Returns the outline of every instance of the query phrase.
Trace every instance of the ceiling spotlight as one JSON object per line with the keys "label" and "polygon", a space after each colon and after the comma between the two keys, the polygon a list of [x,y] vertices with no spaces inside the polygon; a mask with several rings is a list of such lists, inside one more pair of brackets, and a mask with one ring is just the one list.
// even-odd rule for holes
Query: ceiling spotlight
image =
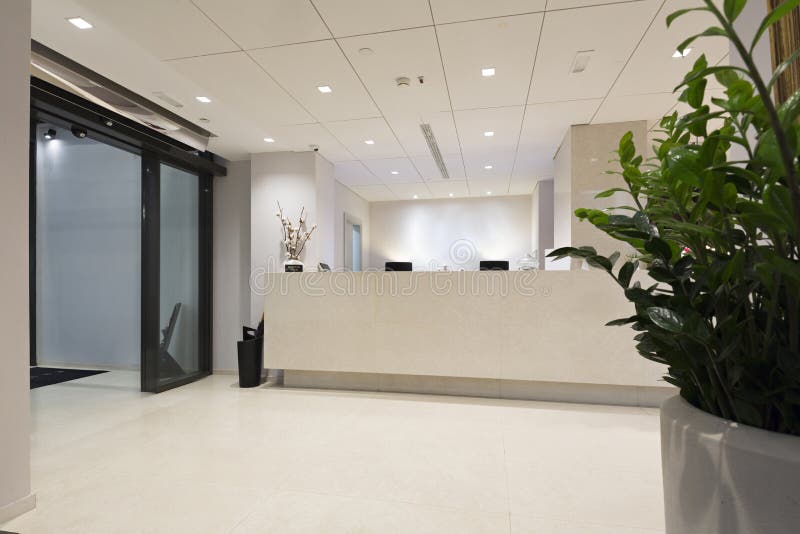
{"label": "ceiling spotlight", "polygon": [[447,196],[452,197],[454,196],[454,193],[448,193],[450,194]]}
{"label": "ceiling spotlight", "polygon": [[486,131],[482,134],[486,137],[492,137],[494,136],[494,132],[492,131]]}
{"label": "ceiling spotlight", "polygon": [[209,119],[205,117],[200,117],[198,120],[199,122],[204,123],[210,123],[210,119]]}
{"label": "ceiling spotlight", "polygon": [[55,138],[57,134],[56,130],[55,130],[51,128],[46,131],[43,135],[46,140],[51,140]]}
{"label": "ceiling spotlight", "polygon": [[413,199],[417,199],[419,198],[418,195],[414,194],[416,195],[413,195]]}
{"label": "ceiling spotlight", "polygon": [[394,175],[398,175],[399,173],[399,171],[391,171],[390,174]]}
{"label": "ceiling spotlight", "polygon": [[495,70],[494,66],[489,68],[483,68],[481,69],[481,73],[483,77],[491,77],[495,75]]}
{"label": "ceiling spotlight", "polygon": [[265,140],[264,141],[268,143],[273,143],[276,141],[273,138],[267,137],[263,139]]}
{"label": "ceiling spotlight", "polygon": [[81,127],[72,125],[74,126],[71,127],[71,131],[74,136],[78,138],[85,138],[87,135],[87,130]]}
{"label": "ceiling spotlight", "polygon": [[370,55],[374,53],[374,52],[371,48],[367,48],[365,47],[366,48],[361,48],[358,50],[359,54],[364,55]]}
{"label": "ceiling spotlight", "polygon": [[74,17],[72,18],[68,18],[67,20],[76,27],[83,30],[90,29],[94,26],[84,19],[80,17]]}
{"label": "ceiling spotlight", "polygon": [[491,165],[485,165],[484,168],[485,170],[489,170],[493,169],[493,166]]}
{"label": "ceiling spotlight", "polygon": [[673,58],[682,58],[687,56],[691,52],[692,48],[686,48],[682,51],[676,50],[672,55]]}
{"label": "ceiling spotlight", "polygon": [[332,88],[330,86],[324,85],[322,86],[318,86],[317,88],[319,92],[324,93],[330,93],[332,92]]}
{"label": "ceiling spotlight", "polygon": [[375,143],[375,141],[371,139],[370,139],[363,141],[368,145],[374,145]]}
{"label": "ceiling spotlight", "polygon": [[205,96],[198,96],[197,95],[196,100],[202,103],[210,103],[211,101],[211,99]]}
{"label": "ceiling spotlight", "polygon": [[492,195],[492,192],[491,191],[487,191],[486,194],[487,195]]}

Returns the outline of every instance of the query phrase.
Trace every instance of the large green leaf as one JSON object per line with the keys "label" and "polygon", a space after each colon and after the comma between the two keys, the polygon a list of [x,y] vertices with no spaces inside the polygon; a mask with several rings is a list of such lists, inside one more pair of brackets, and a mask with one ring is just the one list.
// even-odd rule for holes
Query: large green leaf
{"label": "large green leaf", "polygon": [[674,311],[670,309],[661,307],[652,307],[647,309],[648,316],[656,325],[665,330],[676,333],[681,332],[684,327],[683,319]]}
{"label": "large green leaf", "polygon": [[724,12],[727,18],[732,22],[737,18],[745,6],[748,0],[724,0]]}

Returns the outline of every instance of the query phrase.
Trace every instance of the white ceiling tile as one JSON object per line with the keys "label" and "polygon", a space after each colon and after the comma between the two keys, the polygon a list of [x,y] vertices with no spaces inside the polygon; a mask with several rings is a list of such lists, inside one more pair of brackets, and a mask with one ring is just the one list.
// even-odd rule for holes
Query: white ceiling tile
{"label": "white ceiling tile", "polygon": [[[471,184],[473,180],[494,179],[503,179],[507,180],[510,176],[514,165],[515,150],[494,150],[485,152],[479,151],[464,152],[464,162],[467,179]],[[487,165],[492,168],[486,169]]]}
{"label": "white ceiling tile", "polygon": [[603,104],[592,122],[594,124],[629,121],[647,119],[657,119],[663,116],[677,103],[678,95],[671,93],[649,94],[621,96],[610,96]]}
{"label": "white ceiling tile", "polygon": [[[526,102],[543,14],[531,14],[497,19],[491,19],[445,25],[437,28],[453,109],[465,109],[522,105]],[[493,77],[482,77],[481,68],[495,68],[496,72]]]}
{"label": "white ceiling tile", "polygon": [[[320,124],[302,124],[277,127],[264,128],[260,131],[259,142],[259,149],[253,152],[275,152],[288,151],[303,152],[313,150],[312,145],[318,146],[320,155],[332,163],[355,160],[354,156],[332,135]],[[274,143],[265,143],[264,138],[274,139]]]}
{"label": "white ceiling tile", "polygon": [[589,124],[603,99],[592,99],[590,100],[581,100],[528,105],[526,109],[519,145],[529,147],[556,147],[560,145],[570,125]]}
{"label": "white ceiling tile", "polygon": [[427,0],[405,0],[401,1],[393,0],[312,0],[335,37],[341,37],[417,27],[432,24],[430,9]]}
{"label": "white ceiling tile", "polygon": [[[222,104],[249,120],[268,126],[275,125],[309,123],[316,121],[282,89],[250,58],[243,52],[237,52],[170,61],[168,65],[204,89],[213,102],[205,105],[211,107]],[[192,101],[196,95],[179,95]]]}
{"label": "white ceiling tile", "polygon": [[560,10],[594,6],[608,4],[628,2],[635,2],[639,0],[548,0],[547,11],[556,11]]}
{"label": "white ceiling tile", "polygon": [[427,184],[433,198],[450,198],[452,193],[453,198],[469,197],[469,190],[466,181],[450,181],[445,181],[431,182]]}
{"label": "white ceiling tile", "polygon": [[397,112],[385,115],[387,121],[408,154],[412,155],[430,155],[430,150],[421,129],[421,124],[425,123],[430,125],[441,153],[456,153],[461,152],[452,112],[445,112],[434,112],[422,114],[404,113]]}
{"label": "white ceiling tile", "polygon": [[[412,116],[449,110],[450,105],[435,32],[432,27],[354,37],[339,40],[343,50],[382,112],[387,115],[402,114]],[[398,87],[396,79],[400,77],[409,77],[411,84],[407,87]],[[370,49],[372,54],[364,54],[359,51],[365,48]],[[420,84],[418,80],[419,75],[424,77],[424,83]]]}
{"label": "white ceiling tile", "polygon": [[433,198],[426,184],[422,183],[398,183],[396,184],[389,184],[388,186],[399,200],[426,199]]}
{"label": "white ceiling tile", "polygon": [[429,155],[415,156],[410,156],[422,177],[426,182],[430,182],[454,180],[466,180],[466,175],[464,169],[462,157],[459,152],[454,154],[443,154],[442,157],[450,178],[444,179],[433,157]]}
{"label": "white ceiling tile", "polygon": [[195,4],[241,47],[248,49],[325,39],[332,36],[309,1],[305,0],[193,0]]}
{"label": "white ceiling tile", "polygon": [[[523,113],[523,106],[512,107],[456,111],[455,118],[464,157],[469,153],[477,152],[483,155],[492,151],[503,151],[516,150]],[[485,136],[485,132],[494,132],[493,136],[489,137]]]}
{"label": "white ceiling tile", "polygon": [[368,170],[361,161],[346,161],[334,164],[334,176],[338,181],[347,186],[370,185],[376,185],[381,184],[380,179]]}
{"label": "white ceiling tile", "polygon": [[[284,88],[291,94],[320,122],[375,117],[379,117],[380,113],[371,100],[365,89],[336,44],[333,40],[322,41],[254,50],[247,53],[258,63]],[[323,93],[317,89],[321,86],[330,86],[333,92]]]}
{"label": "white ceiling tile", "polygon": [[[407,156],[383,118],[380,118],[332,122],[325,123],[325,127],[357,158],[363,160],[393,158]],[[366,144],[367,139],[375,142],[372,144]]]}
{"label": "white ceiling tile", "polygon": [[552,177],[555,171],[553,159],[558,149],[558,145],[550,148],[534,148],[524,145],[520,145],[516,158],[512,180],[519,179],[529,179],[538,180],[544,178]]}
{"label": "white ceiling tile", "polygon": [[496,179],[471,179],[468,181],[468,185],[470,192],[470,196],[475,197],[500,196],[508,195],[509,187],[509,179],[494,178]]}
{"label": "white ceiling tile", "polygon": [[[547,13],[540,42],[531,91],[527,102],[535,103],[596,98],[605,96],[639,41],[661,4],[661,0],[644,0],[637,2],[621,3]],[[577,51],[594,51],[585,70],[580,73],[572,73],[572,67]]]}
{"label": "white ceiling tile", "polygon": [[495,0],[491,1],[483,0],[431,0],[431,6],[435,22],[438,24],[480,19],[544,11],[546,0]]}
{"label": "white ceiling tile", "polygon": [[360,185],[358,186],[350,186],[350,189],[363,198],[368,201],[382,201],[397,200],[396,196],[386,185]]}
{"label": "white ceiling tile", "polygon": [[415,183],[423,181],[412,162],[407,158],[391,158],[385,159],[364,160],[364,165],[385,184],[389,185],[395,183]]}
{"label": "white ceiling tile", "polygon": [[513,195],[527,195],[532,193],[538,181],[536,178],[530,177],[520,178],[512,177],[509,188],[509,193]]}
{"label": "white ceiling tile", "polygon": [[[229,38],[189,0],[139,0],[135,2],[100,0],[81,0],[81,15],[96,26],[107,24],[113,26],[115,30],[127,36],[154,54],[160,59],[178,58],[234,51],[240,48]],[[176,29],[181,31],[176,39]]]}
{"label": "white ceiling tile", "polygon": [[695,40],[691,45],[691,51],[687,57],[672,58],[677,46],[687,38],[704,30],[715,23],[716,19],[709,13],[697,12],[688,14],[675,20],[668,29],[666,25],[666,17],[677,10],[697,6],[697,0],[669,0],[662,8],[612,90],[611,95],[622,95],[671,92],[680,82],[700,55],[705,54],[710,65],[714,65],[728,54],[729,44],[727,40],[716,37],[706,37]]}

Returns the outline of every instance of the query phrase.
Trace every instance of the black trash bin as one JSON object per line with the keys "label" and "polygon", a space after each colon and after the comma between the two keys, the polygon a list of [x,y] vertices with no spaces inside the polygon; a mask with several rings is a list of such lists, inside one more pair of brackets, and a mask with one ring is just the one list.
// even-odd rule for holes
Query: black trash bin
{"label": "black trash bin", "polygon": [[246,338],[246,339],[237,343],[238,347],[238,357],[239,385],[243,388],[255,387],[260,385],[263,366],[263,336]]}

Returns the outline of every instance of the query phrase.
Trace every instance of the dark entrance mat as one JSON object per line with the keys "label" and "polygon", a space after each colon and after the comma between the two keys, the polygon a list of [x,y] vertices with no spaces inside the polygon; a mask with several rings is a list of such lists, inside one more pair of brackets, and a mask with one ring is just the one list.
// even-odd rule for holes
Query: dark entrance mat
{"label": "dark entrance mat", "polygon": [[30,388],[33,389],[44,386],[56,384],[85,377],[108,372],[101,370],[64,369],[62,368],[30,367]]}

